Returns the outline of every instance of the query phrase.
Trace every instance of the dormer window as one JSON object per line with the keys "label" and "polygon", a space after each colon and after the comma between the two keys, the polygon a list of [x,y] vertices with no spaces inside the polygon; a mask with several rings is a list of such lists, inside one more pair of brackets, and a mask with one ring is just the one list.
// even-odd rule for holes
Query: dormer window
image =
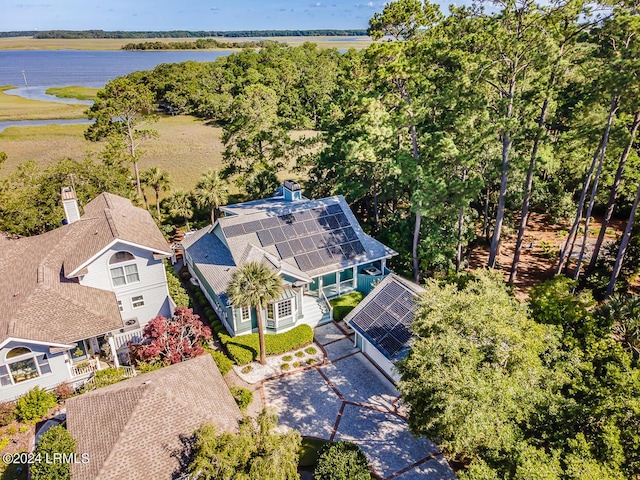
{"label": "dormer window", "polygon": [[135,258],[130,252],[117,252],[109,259],[109,265],[118,265],[110,267],[110,271],[113,285],[115,287],[127,285],[139,282],[140,280]]}

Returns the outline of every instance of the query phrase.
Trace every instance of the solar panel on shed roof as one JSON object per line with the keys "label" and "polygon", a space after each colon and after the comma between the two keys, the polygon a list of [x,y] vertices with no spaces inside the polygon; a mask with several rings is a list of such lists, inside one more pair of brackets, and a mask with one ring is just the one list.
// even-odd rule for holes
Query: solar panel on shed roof
{"label": "solar panel on shed roof", "polygon": [[415,294],[394,279],[386,284],[380,289],[374,290],[364,301],[360,309],[349,322],[360,331],[382,351],[388,359],[392,359],[406,348],[411,337],[410,326],[415,314]]}
{"label": "solar panel on shed roof", "polygon": [[338,204],[331,204],[326,207],[328,214],[332,214],[341,213],[342,211],[342,209],[340,205]]}

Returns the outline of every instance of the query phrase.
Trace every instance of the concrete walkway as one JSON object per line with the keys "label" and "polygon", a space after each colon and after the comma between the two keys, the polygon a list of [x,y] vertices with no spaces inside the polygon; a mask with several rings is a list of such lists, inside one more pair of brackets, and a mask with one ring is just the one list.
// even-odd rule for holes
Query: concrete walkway
{"label": "concrete walkway", "polygon": [[324,349],[327,360],[325,364],[266,380],[262,383],[261,388],[264,405],[275,408],[279,416],[279,423],[299,430],[302,435],[335,441],[344,440],[358,444],[366,455],[376,475],[384,479],[454,479],[455,475],[435,444],[423,438],[415,438],[410,434],[406,420],[399,406],[400,396],[392,383],[374,367],[362,353],[355,349],[349,336],[333,323],[315,329],[315,341]]}

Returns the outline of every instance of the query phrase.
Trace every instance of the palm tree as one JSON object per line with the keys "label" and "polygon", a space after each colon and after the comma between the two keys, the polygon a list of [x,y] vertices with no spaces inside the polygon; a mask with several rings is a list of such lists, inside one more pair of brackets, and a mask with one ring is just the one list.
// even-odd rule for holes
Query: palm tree
{"label": "palm tree", "polygon": [[213,169],[204,173],[197,185],[194,194],[196,202],[199,207],[208,207],[211,211],[211,224],[215,223],[216,215],[216,211],[221,205],[226,203],[228,198],[228,187],[226,182],[221,179],[217,170]]}
{"label": "palm tree", "polygon": [[141,178],[142,184],[153,189],[155,194],[157,214],[159,218],[161,214],[160,209],[160,203],[159,199],[161,191],[165,191],[169,190],[171,183],[169,175],[166,171],[161,170],[156,167],[152,167],[142,173]]}
{"label": "palm tree", "polygon": [[257,317],[260,351],[260,364],[266,365],[266,355],[262,311],[269,303],[278,299],[282,290],[282,283],[281,278],[270,269],[265,263],[255,262],[248,262],[232,273],[232,278],[227,289],[227,293],[231,302],[236,306],[247,306],[251,308],[255,308],[257,312]]}
{"label": "palm tree", "polygon": [[176,190],[171,197],[166,200],[166,206],[171,216],[184,218],[185,220],[187,230],[190,229],[188,220],[193,217],[193,210],[192,201],[189,192],[182,190]]}

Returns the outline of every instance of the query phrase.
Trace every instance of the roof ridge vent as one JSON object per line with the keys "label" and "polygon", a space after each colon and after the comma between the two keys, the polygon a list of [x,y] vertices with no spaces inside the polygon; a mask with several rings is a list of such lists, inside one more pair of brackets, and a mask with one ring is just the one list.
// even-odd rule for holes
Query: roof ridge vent
{"label": "roof ridge vent", "polygon": [[37,283],[40,284],[44,283],[44,265],[40,264],[37,268]]}
{"label": "roof ridge vent", "polygon": [[103,194],[107,208],[112,209],[114,208],[109,195],[108,195],[106,191],[104,194],[103,192]]}
{"label": "roof ridge vent", "polygon": [[105,209],[104,212],[107,222],[113,236],[114,237],[119,237],[117,229],[113,218],[109,209]]}

